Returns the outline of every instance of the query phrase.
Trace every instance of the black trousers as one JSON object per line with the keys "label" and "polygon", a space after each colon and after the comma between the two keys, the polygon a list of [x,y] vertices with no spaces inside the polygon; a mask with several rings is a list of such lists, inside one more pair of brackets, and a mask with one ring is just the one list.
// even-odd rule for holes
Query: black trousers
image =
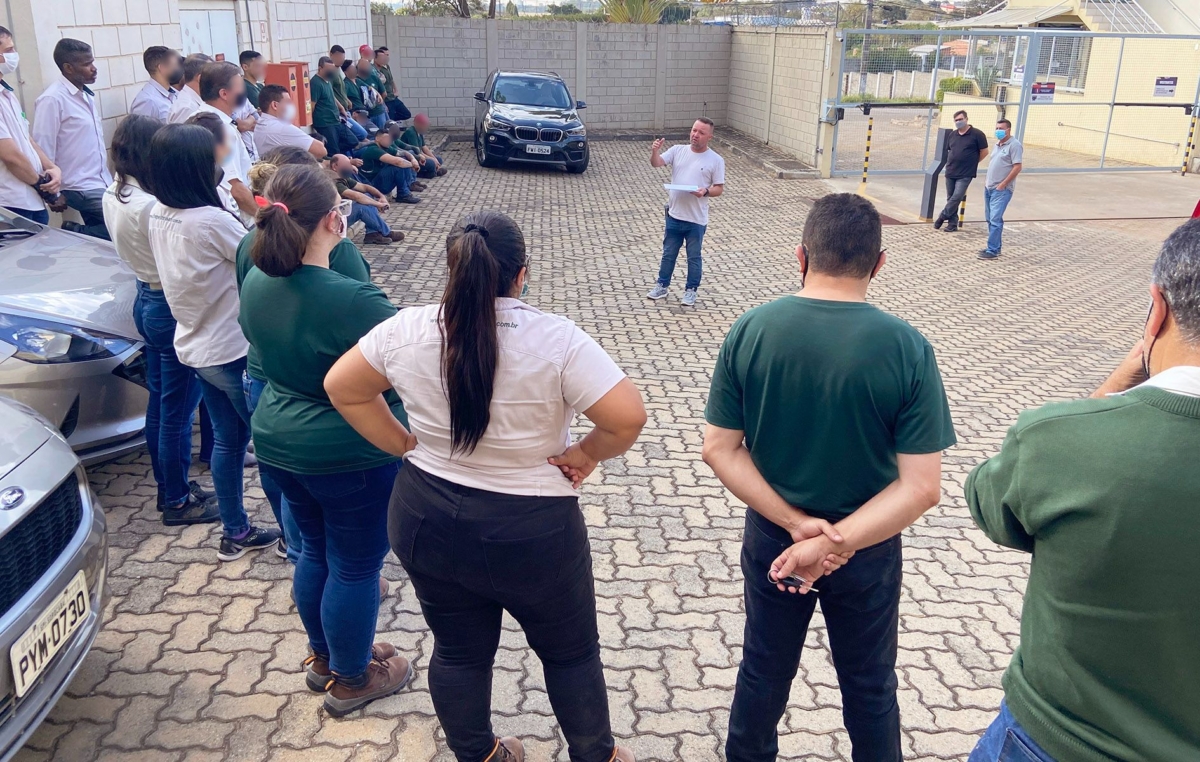
{"label": "black trousers", "polygon": [[399,98],[384,101],[387,108],[389,119],[396,121],[404,121],[412,118],[411,112]]}
{"label": "black trousers", "polygon": [[958,225],[959,208],[967,193],[968,188],[974,177],[950,178],[946,177],[947,203],[939,217],[948,222],[948,227],[954,230]]}
{"label": "black trousers", "polygon": [[587,531],[576,497],[520,497],[463,487],[407,464],[397,479],[390,506],[388,526],[391,545],[412,580],[426,621],[434,635],[434,650],[428,672],[431,696],[449,746],[459,762],[481,762],[493,751],[496,736],[490,724],[492,668],[501,633],[502,613],[507,610],[523,629],[528,643],[542,661],[547,694],[567,742],[571,762],[609,762],[614,748],[599,646],[595,593]]}
{"label": "black trousers", "polygon": [[777,726],[785,711],[810,621],[819,601],[826,623],[829,643],[843,701],[843,719],[851,741],[853,762],[901,762],[901,741],[895,667],[898,645],[898,615],[902,564],[900,536],[859,551],[844,567],[816,581],[817,592],[803,595],[781,592],[766,579],[771,563],[792,542],[788,532],[748,509],[741,557],[747,619],[744,632],[743,660],[739,668],[729,723],[726,758],[730,762],[774,762],[778,754]]}

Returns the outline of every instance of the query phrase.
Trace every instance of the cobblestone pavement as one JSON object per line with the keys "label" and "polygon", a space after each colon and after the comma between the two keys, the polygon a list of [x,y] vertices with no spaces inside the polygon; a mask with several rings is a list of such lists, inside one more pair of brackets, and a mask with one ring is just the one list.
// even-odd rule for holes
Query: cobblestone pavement
{"label": "cobblestone pavement", "polygon": [[[394,208],[389,218],[410,236],[400,247],[366,247],[377,281],[403,306],[436,300],[443,281],[443,238],[455,216],[477,208],[500,208],[519,220],[534,258],[531,303],[575,319],[616,357],[646,395],[650,421],[634,450],[597,472],[583,490],[582,505],[591,531],[602,641],[615,732],[645,760],[719,760],[742,640],[743,616],[738,558],[743,512],[700,460],[702,414],[711,366],[728,325],[745,309],[798,288],[793,253],[808,206],[827,189],[818,181],[772,181],[742,159],[729,160],[729,190],[713,207],[700,303],[694,311],[680,307],[683,261],[670,299],[652,303],[643,298],[659,262],[664,174],[647,167],[648,146],[630,143],[596,143],[592,168],[582,177],[541,169],[480,170],[465,144],[453,144],[446,155],[453,173],[432,183],[419,206]],[[1078,397],[1096,385],[1133,342],[1144,315],[1148,265],[1171,223],[1013,224],[1002,259],[985,264],[973,256],[984,242],[978,226],[954,237],[922,226],[885,227],[889,261],[872,292],[874,300],[917,325],[934,342],[947,383],[960,444],[948,454],[943,502],[905,533],[905,581],[900,620],[899,690],[906,757],[921,760],[961,760],[999,706],[999,677],[1017,640],[1026,558],[994,547],[973,527],[960,494],[969,467],[996,449],[1019,410],[1048,400]],[[218,527],[165,528],[158,522],[148,461],[143,455],[96,468],[91,479],[109,514],[112,599],[106,624],[77,679],[18,760],[286,761],[451,760],[433,714],[424,674],[433,645],[410,586],[392,556],[384,572],[399,588],[381,607],[378,632],[415,658],[418,676],[412,688],[341,721],[325,717],[304,685],[300,666],[307,642],[289,599],[290,567],[271,553],[222,564],[216,558]],[[848,760],[849,752],[823,626],[818,616],[781,730],[783,759]],[[510,622],[497,657],[493,697],[495,730],[525,737],[530,761],[566,760],[536,661]],[[270,520],[254,471],[249,473],[248,498],[256,517]]]}

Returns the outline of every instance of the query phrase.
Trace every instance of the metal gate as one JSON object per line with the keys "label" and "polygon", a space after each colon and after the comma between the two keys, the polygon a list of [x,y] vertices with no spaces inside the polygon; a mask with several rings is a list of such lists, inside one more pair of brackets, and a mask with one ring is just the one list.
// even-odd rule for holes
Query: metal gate
{"label": "metal gate", "polygon": [[970,122],[990,136],[997,118],[1010,119],[1014,136],[1024,144],[1024,172],[1067,172],[1181,170],[1190,158],[1197,103],[1200,99],[1200,36],[1095,33],[1075,30],[1024,29],[1020,30],[860,30],[843,32],[836,114],[842,114],[833,140],[833,175],[844,176],[862,173],[869,144],[869,169],[871,174],[920,174],[940,157],[932,156],[938,128],[952,127],[955,111],[967,110]]}

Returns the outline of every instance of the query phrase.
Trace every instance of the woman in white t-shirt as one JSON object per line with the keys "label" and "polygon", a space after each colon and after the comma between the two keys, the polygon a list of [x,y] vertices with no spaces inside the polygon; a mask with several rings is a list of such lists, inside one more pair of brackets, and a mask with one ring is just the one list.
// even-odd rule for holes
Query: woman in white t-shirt
{"label": "woman in white t-shirt", "polygon": [[223,532],[217,557],[223,561],[235,560],[249,551],[273,547],[280,539],[280,531],[251,526],[243,505],[243,462],[250,436],[250,418],[241,381],[249,345],[238,322],[239,304],[236,276],[236,250],[247,229],[222,202],[217,190],[219,165],[228,146],[217,142],[209,130],[193,124],[171,124],[156,132],[149,148],[154,161],[150,177],[151,189],[158,200],[149,213],[149,238],[162,288],[176,324],[174,345],[179,361],[195,370],[200,379],[202,395],[213,424],[214,440],[211,467]]}
{"label": "woman in white t-shirt", "polygon": [[[429,675],[431,696],[451,749],[460,761],[510,762],[524,758],[520,740],[493,736],[490,721],[491,668],[506,610],[518,621],[543,664],[547,691],[574,760],[581,762],[631,761],[632,753],[613,744],[600,655],[590,551],[576,490],[600,461],[621,455],[634,443],[647,418],[639,391],[595,341],[566,319],[541,312],[521,302],[528,274],[524,237],[514,222],[502,214],[482,211],[461,219],[447,237],[449,281],[441,304],[405,309],[370,332],[331,369],[324,382],[332,402],[354,428],[379,449],[408,457],[392,496],[388,529],[392,547],[411,578],[435,640]],[[389,414],[382,392],[395,388],[408,413],[412,433]],[[596,426],[580,442],[571,445],[569,427],[577,409]]]}

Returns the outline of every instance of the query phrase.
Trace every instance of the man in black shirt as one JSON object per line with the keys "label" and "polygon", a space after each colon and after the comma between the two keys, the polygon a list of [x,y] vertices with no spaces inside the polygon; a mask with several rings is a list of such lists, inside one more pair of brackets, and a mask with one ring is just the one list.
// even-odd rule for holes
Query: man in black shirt
{"label": "man in black shirt", "polygon": [[945,169],[947,204],[934,223],[935,229],[939,229],[946,223],[946,232],[956,232],[958,228],[958,210],[970,184],[977,174],[978,166],[988,154],[988,145],[986,137],[982,131],[969,125],[967,113],[961,110],[954,114],[956,130],[949,134],[946,144],[947,155]]}

